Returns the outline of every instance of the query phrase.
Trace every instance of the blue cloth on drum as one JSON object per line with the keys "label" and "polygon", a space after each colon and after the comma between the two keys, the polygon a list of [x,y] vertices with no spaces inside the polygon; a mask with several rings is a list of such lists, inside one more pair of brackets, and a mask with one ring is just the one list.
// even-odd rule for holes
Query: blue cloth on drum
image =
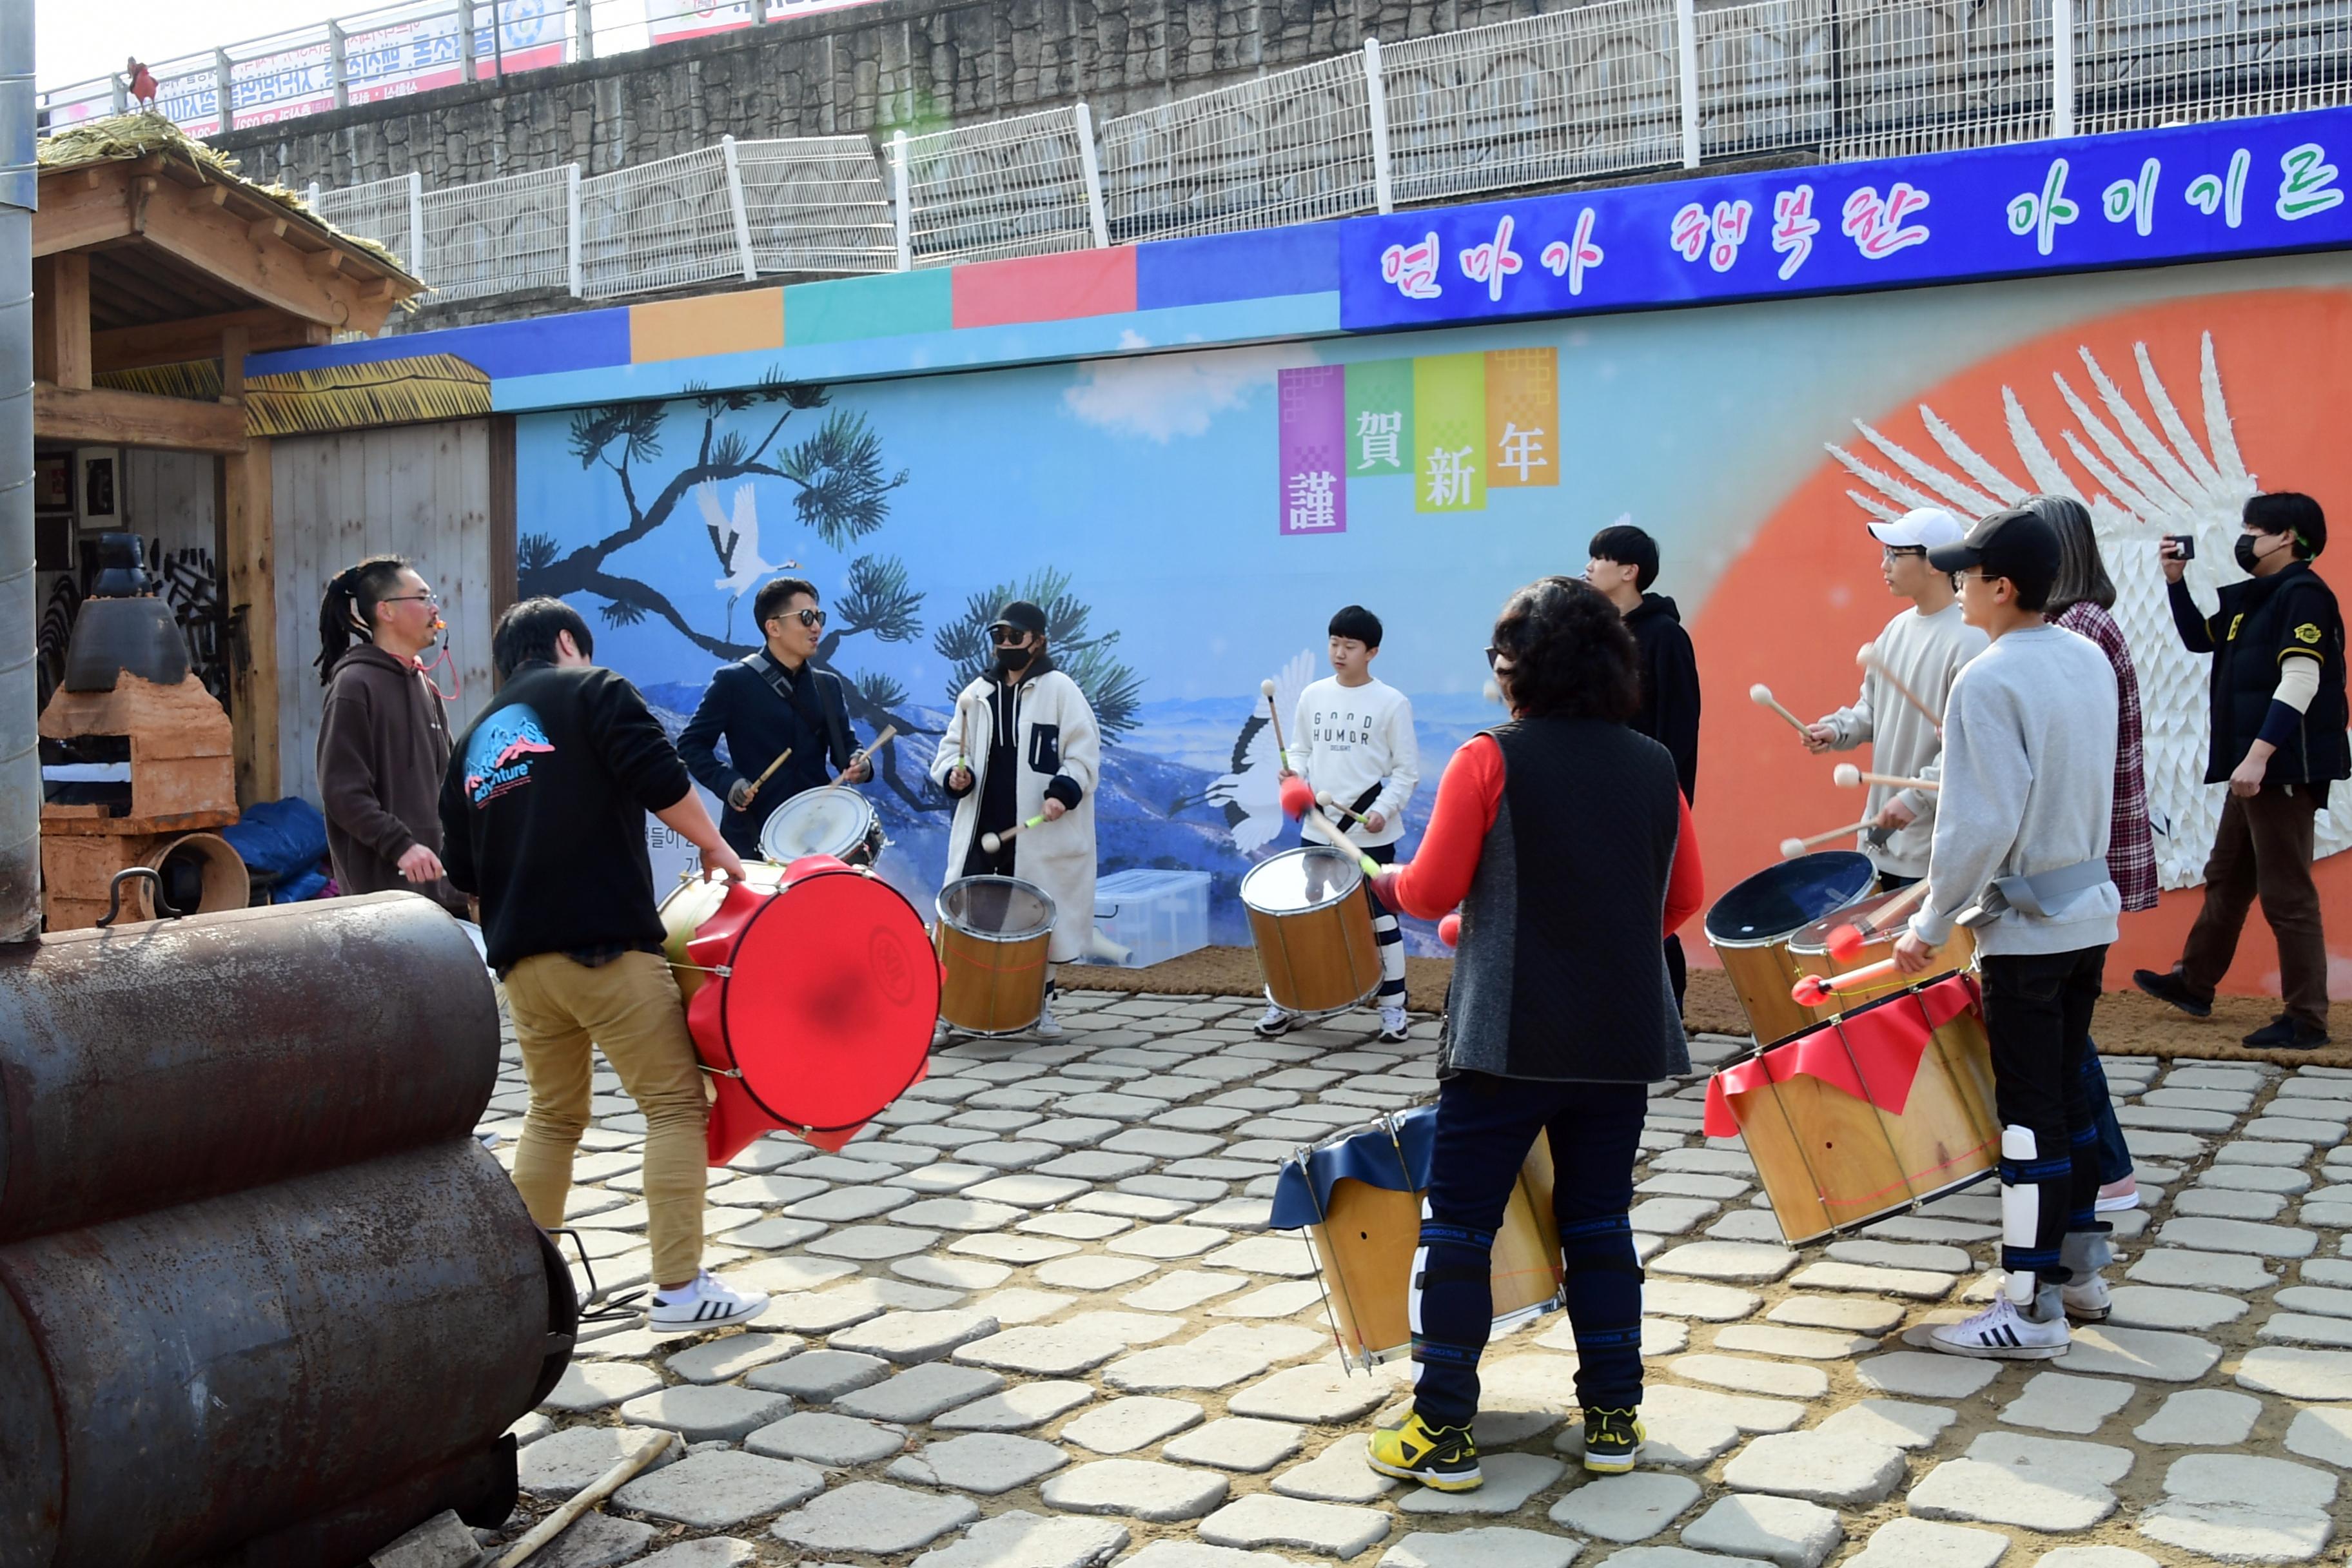
{"label": "blue cloth on drum", "polygon": [[1305,1163],[1287,1161],[1280,1170],[1268,1224],[1275,1229],[1300,1229],[1318,1224],[1328,1210],[1332,1187],[1339,1179],[1354,1180],[1385,1191],[1417,1192],[1428,1186],[1437,1113],[1434,1108],[1423,1105],[1309,1151]]}
{"label": "blue cloth on drum", "polygon": [[1434,1111],[1423,1225],[1411,1300],[1416,1412],[1431,1426],[1465,1425],[1477,1414],[1479,1395],[1477,1366],[1494,1316],[1488,1253],[1538,1131],[1549,1131],[1554,1166],[1553,1206],[1562,1239],[1566,1304],[1580,1358],[1576,1380],[1580,1403],[1612,1408],[1636,1406],[1641,1397],[1641,1270],[1628,1222],[1634,1161],[1648,1094],[1643,1084],[1535,1081],[1465,1071],[1441,1080]]}

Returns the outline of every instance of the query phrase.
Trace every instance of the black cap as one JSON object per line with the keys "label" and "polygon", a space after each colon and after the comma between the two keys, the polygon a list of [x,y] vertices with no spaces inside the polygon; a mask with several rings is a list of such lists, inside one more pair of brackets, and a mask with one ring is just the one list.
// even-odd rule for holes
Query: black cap
{"label": "black cap", "polygon": [[1989,577],[2006,577],[2018,585],[2021,601],[2032,605],[2045,597],[2060,565],[2060,543],[2053,527],[2035,511],[2021,507],[1996,511],[1973,524],[1960,542],[1935,548],[1928,552],[1928,563],[1937,570],[1955,573],[1977,568]]}
{"label": "black cap", "polygon": [[1046,618],[1044,611],[1034,603],[1023,599],[1006,603],[991,625],[991,631],[1000,626],[1044,637],[1047,629]]}

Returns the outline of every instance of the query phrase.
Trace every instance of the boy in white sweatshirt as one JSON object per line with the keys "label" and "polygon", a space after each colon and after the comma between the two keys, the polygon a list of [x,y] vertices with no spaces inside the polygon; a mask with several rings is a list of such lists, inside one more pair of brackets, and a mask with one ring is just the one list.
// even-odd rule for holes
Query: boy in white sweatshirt
{"label": "boy in white sweatshirt", "polygon": [[2051,1359],[2068,1348],[2067,1315],[2104,1319],[2110,1301],[2096,1270],[2111,1258],[2105,1225],[2096,1219],[2097,1151],[2083,1068],[2107,947],[2116,939],[2120,898],[2106,867],[2116,740],[2117,687],[2111,665],[2097,646],[2043,619],[2061,552],[2055,530],[2036,513],[2021,508],[1997,512],[1975,524],[1962,543],[1931,552],[1933,566],[1961,573],[1961,606],[1992,643],[1958,675],[1945,710],[1942,785],[1926,895],[1894,952],[1904,972],[1921,973],[1963,916],[1974,929],[1999,1119],[2004,1289],[1984,1312],[1930,1331],[1934,1350],[1988,1359]]}
{"label": "boy in white sweatshirt", "polygon": [[[1405,809],[1418,782],[1418,752],[1410,701],[1401,691],[1373,678],[1370,669],[1381,648],[1383,626],[1369,609],[1352,605],[1339,610],[1328,625],[1328,655],[1334,674],[1304,688],[1295,710],[1283,776],[1301,775],[1316,793],[1359,816],[1327,809],[1327,814],[1364,853],[1384,865],[1393,862]],[[1381,1040],[1395,1043],[1407,1038],[1404,949],[1397,917],[1372,896],[1365,884],[1382,970],[1378,994]],[[1268,1008],[1255,1027],[1259,1036],[1271,1038],[1286,1032],[1299,1018],[1268,996]]]}

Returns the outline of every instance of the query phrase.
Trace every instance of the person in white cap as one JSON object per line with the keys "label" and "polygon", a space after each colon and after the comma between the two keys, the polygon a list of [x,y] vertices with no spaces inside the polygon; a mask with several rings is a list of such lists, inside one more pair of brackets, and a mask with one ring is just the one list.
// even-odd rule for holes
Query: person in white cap
{"label": "person in white cap", "polygon": [[[1875,640],[1876,659],[1864,672],[1857,700],[1806,727],[1805,744],[1814,752],[1873,745],[1871,771],[1896,777],[1936,777],[1942,744],[1939,728],[1887,681],[1882,668],[1940,715],[1958,669],[1990,645],[1986,632],[1963,621],[1952,576],[1929,565],[1927,551],[1961,542],[1964,525],[1944,508],[1922,508],[1867,527],[1881,547],[1881,574],[1890,594],[1912,604],[1891,618]],[[1871,785],[1864,811],[1871,823],[1859,845],[1877,867],[1881,889],[1897,889],[1920,879],[1927,870],[1934,830],[1935,792]]]}

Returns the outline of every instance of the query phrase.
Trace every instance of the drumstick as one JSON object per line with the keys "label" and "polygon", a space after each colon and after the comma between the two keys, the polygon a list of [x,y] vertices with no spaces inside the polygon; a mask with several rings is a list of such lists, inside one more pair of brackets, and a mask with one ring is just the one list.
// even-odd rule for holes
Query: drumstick
{"label": "drumstick", "polygon": [[1812,847],[1827,841],[1867,829],[1873,825],[1870,818],[1855,824],[1802,837],[1792,837],[1782,841],[1779,849],[1785,859],[1798,858]]}
{"label": "drumstick", "polygon": [[850,765],[834,778],[833,783],[838,786],[846,777],[847,773],[887,745],[896,734],[895,724],[886,726],[870,745],[854,752]]}
{"label": "drumstick", "polygon": [[1317,808],[1307,812],[1302,816],[1302,826],[1312,826],[1336,847],[1354,855],[1360,867],[1368,878],[1377,877],[1382,868],[1381,865],[1346,838],[1339,829]]}
{"label": "drumstick", "polygon": [[1351,808],[1339,805],[1331,795],[1327,793],[1317,796],[1318,804],[1328,810],[1339,812],[1344,816],[1370,826],[1368,816]]}
{"label": "drumstick", "polygon": [[1941,732],[1940,717],[1895,675],[1878,652],[1874,642],[1863,646],[1857,652],[1857,664],[1866,670],[1874,668]]}
{"label": "drumstick", "polygon": [[747,805],[764,784],[793,754],[793,749],[787,746],[753,782],[746,797]]}
{"label": "drumstick", "polygon": [[1924,896],[1928,884],[1923,879],[1913,884],[1874,910],[1832,930],[1828,936],[1828,950],[1832,956],[1843,961],[1853,956],[1869,938],[1876,935],[1903,916]]}
{"label": "drumstick", "polygon": [[1014,837],[1024,829],[1040,826],[1048,820],[1041,814],[1005,830],[1001,834],[992,832],[981,835],[981,845],[983,851],[992,855],[998,852],[1005,842]]}
{"label": "drumstick", "polygon": [[1866,784],[1881,784],[1898,789],[1911,788],[1936,791],[1940,788],[1938,781],[1864,772],[1851,763],[1841,763],[1833,771],[1833,782],[1838,787],[1852,788]]}
{"label": "drumstick", "polygon": [[1261,682],[1261,691],[1268,702],[1270,719],[1276,742],[1281,769],[1286,772],[1292,771],[1283,740],[1275,698],[1277,684],[1268,678]]}
{"label": "drumstick", "polygon": [[1792,712],[1778,702],[1769,687],[1760,682],[1751,686],[1749,692],[1751,700],[1759,706],[1768,708],[1779,714],[1801,734],[1807,733],[1807,726]]}
{"label": "drumstick", "polygon": [[1833,994],[1860,987],[1884,979],[1899,969],[1897,959],[1890,958],[1832,976],[1806,975],[1791,987],[1791,1000],[1801,1006],[1812,1007],[1821,1005]]}

